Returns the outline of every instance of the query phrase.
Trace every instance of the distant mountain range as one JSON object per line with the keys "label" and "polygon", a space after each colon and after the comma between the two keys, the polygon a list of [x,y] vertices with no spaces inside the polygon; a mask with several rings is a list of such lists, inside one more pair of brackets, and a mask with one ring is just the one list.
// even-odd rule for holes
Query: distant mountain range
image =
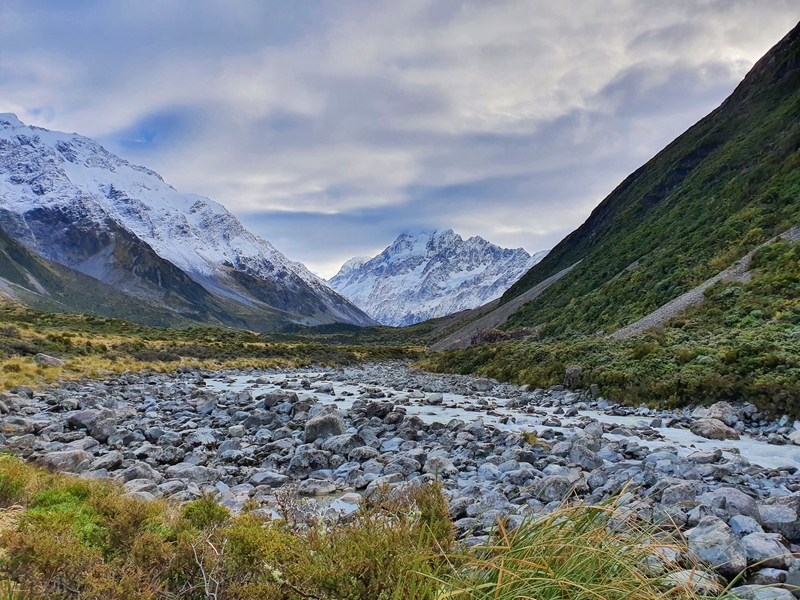
{"label": "distant mountain range", "polygon": [[133,165],[111,153],[89,138],[25,125],[14,114],[0,114],[0,276],[0,286],[4,295],[41,309],[92,313],[128,318],[146,324],[210,323],[268,331],[292,322],[310,325],[339,322],[367,326],[376,322],[299,263],[287,259],[268,242],[250,233],[221,205],[201,196],[179,193],[153,170]]}
{"label": "distant mountain range", "polygon": [[523,249],[504,249],[476,236],[465,240],[451,230],[413,235],[404,233],[375,258],[354,258],[346,262],[328,283],[373,318],[385,325],[403,326],[477,307],[499,297],[514,283],[548,253],[544,251],[531,256]]}

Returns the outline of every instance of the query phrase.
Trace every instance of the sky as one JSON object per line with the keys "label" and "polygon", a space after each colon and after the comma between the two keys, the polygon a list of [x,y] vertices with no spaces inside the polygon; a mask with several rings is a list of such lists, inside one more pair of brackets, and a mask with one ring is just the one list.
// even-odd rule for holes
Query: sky
{"label": "sky", "polygon": [[375,0],[224,0],[3,0],[0,4],[0,112],[15,112],[25,123],[90,136],[124,158],[157,171],[179,191],[202,194],[224,204],[251,230],[324,277],[331,277],[349,257],[376,255],[402,232],[451,228],[465,237],[477,235],[502,246],[536,251],[550,248],[581,223],[624,178],[716,106],[733,90],[751,66],[800,20],[798,0],[529,0],[525,1]]}

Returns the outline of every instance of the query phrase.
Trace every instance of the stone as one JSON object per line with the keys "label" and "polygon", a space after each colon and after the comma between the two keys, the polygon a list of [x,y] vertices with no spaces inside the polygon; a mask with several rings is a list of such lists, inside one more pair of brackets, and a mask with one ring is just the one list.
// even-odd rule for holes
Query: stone
{"label": "stone", "polygon": [[429,474],[443,478],[448,478],[458,476],[459,471],[453,464],[452,460],[442,456],[435,456],[428,459],[423,466],[423,472]]}
{"label": "stone", "polygon": [[673,484],[664,489],[661,499],[661,503],[666,506],[681,504],[686,504],[695,502],[696,498],[696,488],[694,483],[688,482],[684,483]]}
{"label": "stone", "polygon": [[564,476],[552,475],[543,478],[533,487],[533,495],[539,500],[546,503],[564,500],[570,493],[573,489],[574,485],[570,479]]}
{"label": "stone", "polygon": [[569,458],[571,462],[581,465],[582,468],[587,471],[592,471],[603,466],[603,460],[597,456],[594,452],[582,444],[576,442],[572,447],[569,453]]}
{"label": "stone", "polygon": [[121,481],[125,482],[136,479],[150,479],[154,481],[159,482],[163,480],[162,475],[145,462],[137,461],[134,464],[120,472],[118,476]]}
{"label": "stone", "polygon": [[792,542],[800,541],[800,498],[795,495],[766,499],[758,503],[756,517],[767,532],[779,533]]}
{"label": "stone", "polygon": [[746,585],[731,589],[731,594],[733,598],[737,598],[743,600],[794,600],[794,596],[791,591],[782,588],[770,587],[766,587],[758,585]]}
{"label": "stone", "polygon": [[710,464],[719,462],[722,458],[722,451],[718,448],[712,451],[698,451],[693,453],[687,457],[688,461],[695,464]]}
{"label": "stone", "polygon": [[782,542],[782,535],[774,533],[752,533],[745,536],[741,539],[741,543],[744,547],[746,552],[749,565],[757,565],[760,567],[769,567],[779,569],[788,569],[793,563],[793,557],[789,550]]}
{"label": "stone", "polygon": [[477,472],[479,477],[483,479],[492,481],[498,479],[501,474],[499,467],[491,463],[487,462],[479,465]]}
{"label": "stone", "polygon": [[57,358],[43,353],[37,353],[34,358],[34,362],[37,364],[50,366],[61,367],[65,366],[67,364],[66,361]]}
{"label": "stone", "polygon": [[574,365],[567,368],[565,372],[564,386],[570,389],[576,389],[580,383],[580,379],[582,375],[582,368],[578,365]]}
{"label": "stone", "polygon": [[704,418],[696,421],[691,424],[690,430],[694,434],[708,439],[723,440],[740,440],[738,432],[733,429],[720,420],[712,418]]}
{"label": "stone", "polygon": [[[667,590],[678,589],[687,589],[696,594],[704,596],[716,596],[723,590],[723,586],[720,585],[715,575],[696,569],[673,572],[663,577],[663,585]],[[664,596],[671,596],[670,593]]]}
{"label": "stone", "polygon": [[117,451],[112,451],[94,460],[90,465],[90,469],[94,470],[101,469],[106,469],[109,471],[114,470],[122,464],[124,458],[121,452]]}
{"label": "stone", "polygon": [[728,525],[717,517],[708,516],[701,519],[697,526],[689,530],[685,534],[689,547],[699,559],[708,564],[724,577],[734,577],[743,571],[747,566],[747,555],[744,548]]}
{"label": "stone", "polygon": [[713,508],[721,508],[727,512],[731,516],[739,514],[751,517],[759,521],[759,508],[754,499],[738,489],[730,487],[721,487],[716,490],[702,494],[698,499],[699,502]]}
{"label": "stone", "polygon": [[250,477],[249,482],[255,486],[262,485],[266,485],[274,488],[278,488],[288,483],[291,479],[286,475],[271,471],[260,471],[255,473]]}
{"label": "stone", "polygon": [[345,456],[357,448],[363,447],[363,441],[358,434],[345,433],[340,435],[336,435],[325,439],[322,445],[322,449],[338,455]]}
{"label": "stone", "polygon": [[116,432],[116,419],[112,417],[106,418],[99,418],[90,425],[89,430],[89,435],[90,435],[101,443],[105,443],[112,434]]}
{"label": "stone", "polygon": [[420,463],[416,460],[410,457],[401,454],[394,457],[387,463],[384,469],[384,473],[389,474],[398,473],[407,476],[421,469]]}
{"label": "stone", "polygon": [[751,517],[743,515],[734,515],[729,519],[728,523],[731,528],[738,536],[742,537],[754,533],[763,533],[763,530],[760,524],[756,520]]}
{"label": "stone", "polygon": [[370,446],[360,446],[355,448],[348,453],[347,457],[349,461],[363,462],[367,460],[374,459],[380,456],[380,453],[377,449]]}
{"label": "stone", "polygon": [[431,393],[426,395],[425,400],[425,404],[432,405],[439,405],[443,404],[443,394],[439,393]]}
{"label": "stone", "polygon": [[300,483],[297,489],[297,493],[303,495],[320,496],[332,494],[338,489],[336,485],[332,480],[310,479],[306,479]]}
{"label": "stone", "polygon": [[172,479],[182,479],[197,483],[205,483],[213,481],[217,478],[217,474],[215,470],[205,467],[185,462],[170,466],[166,470],[166,476]]}
{"label": "stone", "polygon": [[4,436],[20,436],[33,432],[34,428],[33,422],[29,419],[17,416],[11,416],[3,419],[0,431]]}
{"label": "stone", "polygon": [[66,450],[45,454],[36,461],[38,465],[54,471],[76,473],[88,468],[93,458],[91,454],[83,450]]}
{"label": "stone", "polygon": [[305,425],[305,443],[311,443],[318,439],[341,435],[347,432],[343,418],[335,411],[318,414],[307,421]]}

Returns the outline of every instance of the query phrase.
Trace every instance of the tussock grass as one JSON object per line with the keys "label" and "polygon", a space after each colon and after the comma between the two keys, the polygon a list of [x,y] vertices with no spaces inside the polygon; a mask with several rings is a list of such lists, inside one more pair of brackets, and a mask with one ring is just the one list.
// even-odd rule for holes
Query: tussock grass
{"label": "tussock grass", "polygon": [[[653,600],[666,597],[688,599],[705,597],[695,585],[676,585],[669,579],[689,565],[670,558],[685,550],[682,541],[634,518],[611,503],[601,506],[565,506],[549,515],[528,520],[511,532],[501,521],[489,545],[481,547],[444,581],[449,590],[439,596],[439,600],[460,598],[502,600],[522,598],[541,600]],[[624,522],[619,522],[620,515],[625,515]]]}
{"label": "tussock grass", "polygon": [[183,506],[126,497],[117,484],[49,473],[6,455],[0,457],[0,483],[6,508],[0,519],[0,598],[66,598],[151,600],[155,598],[202,599],[438,600],[534,598],[538,600],[650,600],[673,598],[692,600],[703,597],[697,586],[668,584],[669,576],[696,565],[671,557],[688,555],[682,539],[635,520],[635,513],[613,504],[601,506],[565,506],[550,515],[528,520],[511,532],[502,521],[486,546],[466,550],[456,543],[442,490],[436,481],[374,494],[348,520],[328,522],[289,495],[280,500],[284,519],[270,520],[251,509],[234,516],[208,496]]}

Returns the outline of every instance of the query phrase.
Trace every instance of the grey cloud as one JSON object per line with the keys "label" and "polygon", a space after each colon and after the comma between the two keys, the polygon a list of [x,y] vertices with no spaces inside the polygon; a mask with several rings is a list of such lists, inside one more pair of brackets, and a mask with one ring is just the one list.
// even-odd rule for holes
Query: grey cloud
{"label": "grey cloud", "polygon": [[552,246],[587,217],[592,209],[619,181],[719,103],[733,88],[749,66],[800,19],[800,6],[790,0],[682,2],[543,2],[419,0],[405,2],[205,0],[73,2],[7,0],[0,8],[0,111],[13,110],[34,124],[92,135],[123,156],[155,169],[180,190],[205,194],[229,207],[244,223],[292,257],[329,276],[344,259],[380,250],[404,230],[453,228],[463,235],[479,234],[496,243],[533,251]]}

